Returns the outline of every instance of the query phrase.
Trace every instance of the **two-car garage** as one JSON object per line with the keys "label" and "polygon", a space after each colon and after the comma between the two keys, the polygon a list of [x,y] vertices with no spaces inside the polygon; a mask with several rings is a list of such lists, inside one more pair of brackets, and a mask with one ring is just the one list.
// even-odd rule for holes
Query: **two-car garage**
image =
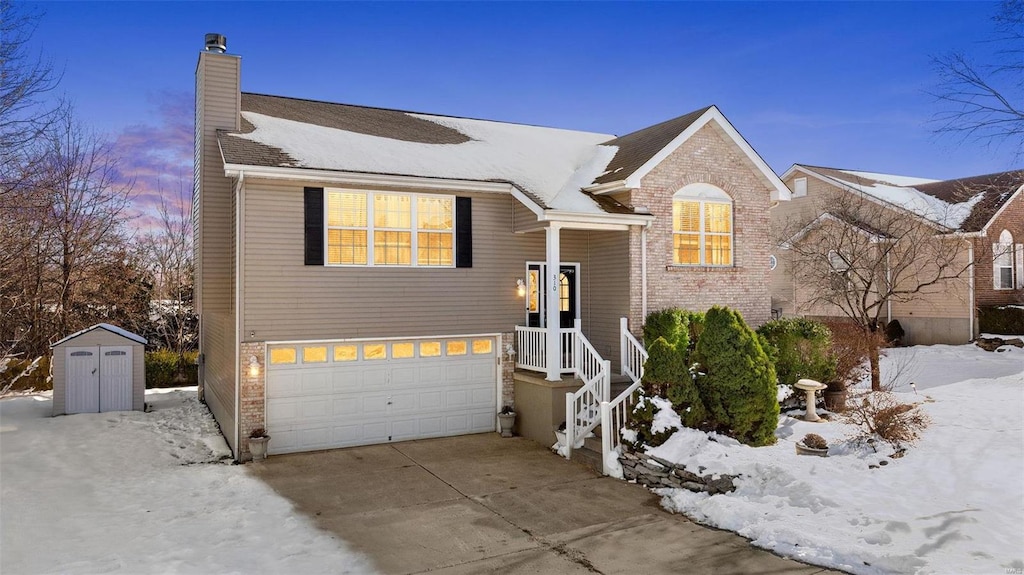
{"label": "two-car garage", "polygon": [[286,453],[493,431],[495,426],[499,379],[498,339],[493,335],[353,341],[277,343],[267,345],[266,402],[266,429],[273,438],[269,446],[269,453]]}

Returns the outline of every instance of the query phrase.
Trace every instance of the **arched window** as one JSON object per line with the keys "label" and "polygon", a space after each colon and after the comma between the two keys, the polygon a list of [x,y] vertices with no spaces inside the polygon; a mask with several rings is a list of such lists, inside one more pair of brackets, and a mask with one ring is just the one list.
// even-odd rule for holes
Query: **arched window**
{"label": "arched window", "polygon": [[1007,230],[1003,230],[999,236],[998,244],[993,244],[993,276],[995,289],[1013,289],[1015,285],[1014,270],[1014,247],[1012,234]]}
{"label": "arched window", "polygon": [[677,265],[732,266],[733,262],[733,239],[732,198],[717,186],[705,183],[696,183],[685,186],[673,195],[673,235],[674,239],[673,262]]}

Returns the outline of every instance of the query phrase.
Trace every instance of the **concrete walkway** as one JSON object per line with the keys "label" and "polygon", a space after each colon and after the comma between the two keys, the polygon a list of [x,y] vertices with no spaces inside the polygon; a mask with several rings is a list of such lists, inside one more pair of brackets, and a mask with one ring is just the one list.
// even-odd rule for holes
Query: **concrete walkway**
{"label": "concrete walkway", "polygon": [[522,438],[502,439],[497,433],[484,434],[272,457],[249,465],[251,471],[320,525],[371,558],[383,573],[474,574],[478,573],[545,574],[603,573],[812,574],[829,572],[752,548],[746,540],[731,533],[706,528],[660,509],[659,498],[643,487],[600,476],[585,467],[556,456],[534,442]]}

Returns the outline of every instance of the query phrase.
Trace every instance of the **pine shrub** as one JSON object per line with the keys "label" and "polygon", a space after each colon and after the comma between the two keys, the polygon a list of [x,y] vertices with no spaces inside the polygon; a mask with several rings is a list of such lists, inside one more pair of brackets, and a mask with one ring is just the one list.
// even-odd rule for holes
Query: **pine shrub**
{"label": "pine shrub", "polygon": [[197,385],[198,379],[198,368],[196,364],[197,352],[185,352],[182,356],[166,348],[145,353],[146,388],[176,387]]}
{"label": "pine shrub", "polygon": [[696,346],[694,356],[698,364],[697,388],[712,425],[721,431],[748,445],[759,446],[774,444],[779,411],[775,371],[757,336],[745,323],[739,313],[729,309],[715,306],[705,314],[704,328]]}
{"label": "pine shrub", "polygon": [[649,358],[646,363],[642,383],[645,393],[649,396],[658,396],[667,398],[686,426],[696,428],[703,424],[706,417],[706,412],[686,361],[687,354],[686,349],[671,344],[663,337],[658,337],[648,349]]}
{"label": "pine shrub", "polygon": [[640,450],[645,446],[650,447],[656,447],[666,442],[677,429],[671,428],[653,431],[655,417],[660,410],[655,400],[661,398],[654,398],[644,395],[640,399],[634,408],[628,424],[629,429],[636,433],[631,442],[635,449]]}
{"label": "pine shrub", "polygon": [[779,385],[793,385],[802,377],[824,382],[832,381],[836,376],[836,363],[834,358],[830,356],[831,333],[825,324],[804,318],[785,318],[767,322],[757,330],[758,335],[763,336],[770,346],[766,351],[774,365]]}
{"label": "pine shrub", "polygon": [[[643,339],[646,347],[650,347],[657,339],[662,338],[672,345],[677,346],[681,343],[681,339],[687,337],[687,326],[685,322],[684,310],[677,308],[668,308],[649,313],[645,319],[643,330]],[[688,342],[684,341],[682,348],[686,349]]]}

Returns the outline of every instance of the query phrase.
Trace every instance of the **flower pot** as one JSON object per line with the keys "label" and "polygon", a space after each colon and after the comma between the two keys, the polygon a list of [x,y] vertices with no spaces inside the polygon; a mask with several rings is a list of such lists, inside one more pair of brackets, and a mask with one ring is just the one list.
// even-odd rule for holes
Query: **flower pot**
{"label": "flower pot", "polygon": [[266,437],[254,438],[249,438],[249,450],[254,460],[261,460],[266,458],[267,450],[267,445],[271,437],[267,436]]}
{"label": "flower pot", "polygon": [[559,447],[564,447],[566,444],[566,434],[564,430],[555,430],[556,440]]}
{"label": "flower pot", "polygon": [[845,389],[838,391],[829,389],[824,392],[824,403],[827,410],[836,413],[840,413],[846,410],[847,393]]}
{"label": "flower pot", "polygon": [[512,432],[516,414],[514,413],[510,413],[504,414],[498,413],[501,435],[503,437],[514,437]]}
{"label": "flower pot", "polygon": [[798,455],[814,455],[822,457],[828,457],[828,449],[826,448],[822,449],[809,447],[800,442],[795,443],[796,451]]}

